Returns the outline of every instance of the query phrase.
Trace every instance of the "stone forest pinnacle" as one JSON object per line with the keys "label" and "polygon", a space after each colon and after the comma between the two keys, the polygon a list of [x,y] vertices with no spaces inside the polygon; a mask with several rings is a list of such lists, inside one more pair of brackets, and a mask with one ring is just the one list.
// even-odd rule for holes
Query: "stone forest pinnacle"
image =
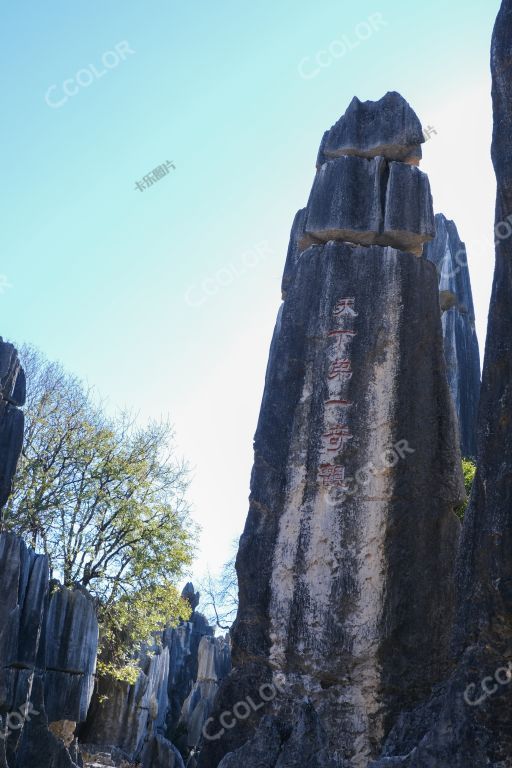
{"label": "stone forest pinnacle", "polygon": [[[467,253],[454,221],[435,209],[429,179],[420,168],[425,137],[418,117],[400,93],[389,92],[376,102],[353,99],[344,114],[321,138],[309,199],[293,220],[255,440],[249,509],[237,556],[239,609],[231,634],[218,637],[198,609],[199,597],[190,583],[182,594],[192,609],[189,619],[167,629],[139,652],[136,682],[97,680],[98,623],[93,600],[84,588],[68,589],[50,580],[47,560],[11,533],[0,534],[0,768],[98,768],[103,765],[150,768],[512,768],[512,238],[498,240],[482,383]],[[494,118],[492,156],[497,182],[496,223],[512,215],[512,0],[503,0],[493,34],[491,59]],[[0,339],[0,507],[8,500],[22,447],[27,382],[14,346]],[[467,500],[461,460],[474,458],[478,469],[463,522],[458,512]]]}

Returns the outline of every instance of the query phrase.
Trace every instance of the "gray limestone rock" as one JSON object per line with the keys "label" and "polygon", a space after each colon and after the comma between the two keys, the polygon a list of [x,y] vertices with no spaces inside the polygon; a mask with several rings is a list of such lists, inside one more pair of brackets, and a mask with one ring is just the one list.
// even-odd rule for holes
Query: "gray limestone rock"
{"label": "gray limestone rock", "polygon": [[291,232],[289,244],[281,286],[283,299],[285,298],[288,288],[293,280],[294,272],[301,254],[305,250],[314,244],[321,244],[320,240],[306,233],[307,207],[298,211],[294,219]]}
{"label": "gray limestone rock", "polygon": [[[433,206],[428,177],[417,168],[403,163],[393,162],[388,164],[381,156],[369,160],[347,155],[326,163],[317,171],[307,208],[306,233],[319,241],[340,240],[365,245],[380,244],[421,255],[424,243],[433,238],[435,234]],[[293,274],[289,265],[284,275]]]}
{"label": "gray limestone rock", "polygon": [[327,740],[314,707],[308,702],[298,707],[294,715],[293,726],[286,726],[277,719],[269,716],[263,717],[253,738],[235,752],[227,754],[219,764],[219,768],[244,768],[248,766],[260,768],[349,768],[349,764],[340,758],[329,754],[325,744]]}
{"label": "gray limestone rock", "polygon": [[11,492],[13,479],[22,448],[24,428],[24,416],[17,406],[23,406],[26,398],[26,384],[24,372],[20,364],[17,351],[12,344],[4,342],[0,336],[0,513]]}
{"label": "gray limestone rock", "polygon": [[[199,596],[191,584],[187,584],[183,592],[194,610],[191,618],[177,627],[165,629],[160,643],[142,653],[139,662],[141,669],[137,682],[133,685],[111,679],[101,678],[92,700],[85,726],[81,730],[81,738],[90,752],[107,751],[112,754],[117,751],[131,761],[159,750],[162,744],[172,744],[172,748],[180,750],[184,756],[191,757],[202,737],[203,726],[208,717],[221,680],[229,673],[231,665],[229,643],[225,638],[213,638],[213,631],[202,614],[195,612]],[[167,754],[167,746],[162,754]]]}
{"label": "gray limestone rock", "polygon": [[[33,553],[22,540],[12,534],[1,534],[0,539],[0,652],[1,674],[3,678],[12,676],[13,670],[33,670],[37,665],[40,637],[47,604],[49,575],[47,558]],[[13,693],[6,687],[7,701],[13,701]]]}
{"label": "gray limestone rock", "polygon": [[[457,567],[457,617],[454,627],[455,668],[440,692],[416,710],[405,714],[390,733],[381,757],[371,768],[386,768],[393,760],[407,768],[509,768],[512,764],[512,675],[512,556],[512,433],[509,426],[512,419],[512,357],[511,353],[512,281],[512,239],[498,241],[479,410],[477,472],[472,497],[465,518]],[[503,0],[494,30],[491,59],[493,83],[494,128],[492,154],[498,189],[495,223],[504,222],[512,210],[512,81],[510,77],[510,52],[512,45],[512,0]]]}
{"label": "gray limestone rock", "polygon": [[0,398],[8,401],[18,406],[24,406],[26,397],[26,384],[24,372],[20,363],[17,351],[13,345],[6,342],[0,337]]}
{"label": "gray limestone rock", "polygon": [[98,625],[95,606],[90,596],[83,590],[77,589],[73,591],[58,586],[51,596],[46,624],[45,641],[45,706],[50,721],[68,720],[79,722],[85,721],[94,688],[98,642]]}
{"label": "gray limestone rock", "polygon": [[169,649],[170,659],[168,686],[169,707],[167,715],[166,734],[172,741],[175,737],[181,715],[182,706],[192,690],[198,676],[199,654],[199,648],[201,641],[204,637],[213,637],[213,631],[202,614],[194,611],[189,621],[175,628],[170,628],[165,631],[163,641],[164,645]]}
{"label": "gray limestone rock", "polygon": [[436,238],[426,246],[425,257],[434,262],[438,271],[445,353],[448,380],[457,411],[460,433],[462,456],[475,458],[477,450],[476,441],[478,407],[480,392],[480,358],[478,340],[476,334],[475,317],[468,260],[465,244],[460,240],[454,221],[448,221],[443,214],[437,214],[436,219]]}
{"label": "gray limestone rock", "polygon": [[[453,569],[460,526],[453,510],[464,495],[454,408],[446,380],[436,270],[429,261],[389,248],[367,248],[332,242],[303,252],[275,331],[256,439],[250,509],[237,560],[241,603],[233,633],[235,670],[222,687],[215,712],[231,711],[236,702],[255,695],[279,671],[285,680],[283,697],[272,704],[279,717],[289,724],[294,703],[308,697],[326,731],[328,752],[362,767],[377,753],[385,733],[402,710],[413,707],[447,671],[449,663],[449,627],[454,608]],[[262,711],[203,748],[199,765],[214,768],[225,753],[238,748],[253,734]]]}
{"label": "gray limestone rock", "polygon": [[401,95],[395,92],[389,92],[377,102],[370,101],[362,102],[355,96],[346,112],[340,119],[324,136],[320,150],[319,161],[344,155],[356,155],[369,158],[382,156],[390,160],[417,163],[421,156],[421,145],[425,140],[419,119],[407,102]]}
{"label": "gray limestone rock", "polygon": [[173,745],[173,744],[160,735],[152,737],[145,748],[142,760],[142,768],[185,768],[183,760],[179,752]]}
{"label": "gray limestone rock", "polygon": [[379,240],[380,244],[390,245],[398,249],[421,255],[423,251],[423,245],[435,236],[435,228],[432,197],[428,177],[416,167],[398,162],[391,162],[389,166],[389,178],[387,184],[383,236]]}
{"label": "gray limestone rock", "polygon": [[[98,633],[98,625],[92,601],[80,591],[70,591],[59,586],[49,599],[49,571],[47,557],[35,554],[14,534],[1,534],[0,542],[0,715],[7,724],[12,717],[19,722],[5,741],[6,752],[4,768],[53,768],[57,765],[74,766],[75,762],[69,750],[48,730],[49,725],[69,721],[73,731],[78,721],[84,720],[94,681]],[[29,717],[23,716],[27,706]]]}
{"label": "gray limestone rock", "polygon": [[12,483],[23,444],[24,422],[23,412],[5,400],[0,399],[0,511],[12,492]]}
{"label": "gray limestone rock", "polygon": [[204,636],[201,640],[198,651],[198,669],[197,678],[189,695],[183,704],[178,725],[179,741],[176,742],[178,747],[183,746],[182,751],[186,752],[197,748],[202,740],[203,728],[208,719],[213,708],[213,704],[218,691],[220,682],[229,674],[231,668],[230,647],[228,639]]}
{"label": "gray limestone rock", "polygon": [[141,658],[141,670],[137,681],[134,685],[111,678],[99,678],[98,685],[89,710],[86,723],[81,733],[81,740],[88,744],[94,745],[96,749],[111,749],[115,747],[123,751],[131,761],[139,756],[144,747],[146,741],[157,733],[158,729],[163,729],[167,710],[167,685],[169,669],[169,652],[167,648],[156,648]]}
{"label": "gray limestone rock", "polygon": [[[76,768],[81,764],[75,747],[66,738],[66,743],[52,732],[52,724],[56,733],[73,733],[77,721],[84,720],[93,685],[97,647],[98,625],[93,604],[84,593],[57,587],[49,599],[49,565],[46,556],[36,555],[18,536],[3,532],[0,536],[0,729],[0,765],[4,768]],[[15,347],[0,340],[0,507],[4,505],[11,491],[12,481],[23,442],[23,413],[17,408],[25,403],[26,381]]]}
{"label": "gray limestone rock", "polygon": [[315,178],[307,209],[306,233],[324,242],[337,239],[368,245],[374,244],[382,230],[383,220],[383,210],[381,198],[381,191],[386,165],[384,160],[378,157],[371,160],[362,159],[358,157],[341,157],[336,160],[325,164],[320,168]]}

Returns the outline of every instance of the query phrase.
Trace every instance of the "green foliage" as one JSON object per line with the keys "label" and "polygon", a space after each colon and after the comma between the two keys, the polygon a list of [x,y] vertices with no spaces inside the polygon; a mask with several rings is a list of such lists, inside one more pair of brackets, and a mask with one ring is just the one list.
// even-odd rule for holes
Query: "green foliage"
{"label": "green foliage", "polygon": [[188,485],[188,468],[174,456],[172,427],[166,422],[152,422],[141,429],[126,412],[110,418],[80,381],[30,347],[23,347],[20,353],[27,376],[28,392],[24,449],[11,497],[5,509],[2,528],[27,537],[34,548],[48,555],[53,575],[70,587],[76,584],[86,587],[96,599],[101,629],[102,653],[100,668],[103,672],[133,679],[137,646],[151,639],[153,633],[189,614],[190,607],[180,597],[175,585],[191,562],[193,532],[185,496]]}
{"label": "green foliage", "polygon": [[470,459],[462,459],[462,467],[467,500],[456,509],[457,516],[463,521],[465,514],[468,505],[477,468],[475,463]]}

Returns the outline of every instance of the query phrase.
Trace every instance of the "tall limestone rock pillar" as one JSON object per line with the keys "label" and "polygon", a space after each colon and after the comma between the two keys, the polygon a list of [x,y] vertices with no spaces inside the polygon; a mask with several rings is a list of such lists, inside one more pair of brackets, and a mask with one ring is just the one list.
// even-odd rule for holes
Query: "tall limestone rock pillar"
{"label": "tall limestone rock pillar", "polygon": [[426,246],[425,256],[436,264],[438,272],[444,343],[448,380],[457,411],[460,434],[461,452],[464,457],[475,458],[477,449],[477,420],[480,391],[480,358],[478,341],[475,326],[475,316],[466,248],[459,236],[455,223],[446,219],[442,213],[435,216],[436,226],[436,238]]}
{"label": "tall limestone rock pillar", "polygon": [[[454,607],[452,573],[460,527],[453,510],[463,496],[456,418],[446,378],[436,267],[421,256],[423,244],[434,236],[434,219],[428,179],[417,167],[423,133],[416,115],[398,94],[389,94],[377,103],[353,101],[345,116],[323,137],[319,166],[307,207],[295,219],[283,283],[284,300],[273,337],[255,448],[249,513],[237,560],[241,603],[233,634],[234,671],[222,688],[199,763],[202,768],[215,768],[224,754],[221,768],[295,766],[301,754],[305,765],[366,767],[401,710],[411,708],[446,673],[450,622]],[[259,705],[268,690],[280,691],[265,708]],[[253,703],[252,714],[241,717],[240,701]]]}

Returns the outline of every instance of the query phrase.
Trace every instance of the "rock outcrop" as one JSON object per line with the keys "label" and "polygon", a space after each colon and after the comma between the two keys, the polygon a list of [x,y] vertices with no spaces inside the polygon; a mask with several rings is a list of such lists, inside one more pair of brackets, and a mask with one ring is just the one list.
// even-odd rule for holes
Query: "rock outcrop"
{"label": "rock outcrop", "polygon": [[[48,559],[29,549],[19,537],[9,533],[1,533],[0,539],[0,765],[4,768],[72,768],[80,764],[74,734],[78,722],[84,720],[92,693],[97,652],[98,626],[93,603],[85,592],[65,589],[56,583],[50,585]],[[4,505],[9,495],[23,440],[23,415],[19,408],[25,401],[25,376],[14,347],[0,340],[0,507]]]}
{"label": "rock outcrop", "polygon": [[0,336],[0,510],[3,508],[11,492],[13,478],[15,473],[18,460],[21,453],[23,441],[24,419],[23,412],[19,409],[25,404],[26,392],[26,384],[24,372],[20,364],[17,352],[13,345],[5,342]]}
{"label": "rock outcrop", "polygon": [[[45,556],[35,555],[17,536],[3,533],[0,537],[0,711],[2,718],[6,764],[7,768],[52,768],[56,759],[65,761],[61,765],[75,765],[68,748],[73,742],[77,723],[85,719],[93,688],[98,636],[98,627],[94,606],[90,598],[80,591],[71,591],[57,585],[50,595],[48,560]],[[70,734],[70,739],[66,744],[62,733]]]}
{"label": "rock outcrop", "polygon": [[475,328],[475,317],[466,245],[461,241],[455,224],[442,214],[437,214],[435,218],[436,228],[436,238],[425,247],[425,256],[436,264],[438,272],[445,354],[449,384],[455,404],[459,423],[461,451],[464,457],[476,459],[477,443],[477,421],[480,392],[480,358],[478,341]]}
{"label": "rock outcrop", "polygon": [[217,638],[205,636],[201,640],[198,651],[198,669],[195,682],[190,693],[183,703],[178,724],[174,738],[182,753],[188,755],[195,752],[203,739],[203,729],[210,716],[220,683],[229,673],[231,669],[231,651],[230,644],[227,638]]}
{"label": "rock outcrop", "polygon": [[[479,408],[477,472],[471,501],[465,518],[457,572],[458,609],[453,642],[455,661],[453,673],[428,701],[412,712],[404,713],[389,735],[381,758],[371,768],[394,766],[405,768],[509,768],[512,764],[512,502],[512,434],[509,426],[512,419],[512,239],[498,240]],[[512,81],[510,77],[510,52],[512,48],[512,0],[503,0],[493,34],[491,62],[493,85],[494,128],[492,154],[497,180],[496,224],[506,221],[512,210]]]}
{"label": "rock outcrop", "polygon": [[353,155],[366,158],[381,157],[406,163],[418,164],[421,157],[421,145],[425,140],[419,119],[408,103],[396,92],[389,92],[377,102],[368,101],[362,102],[355,96],[346,112],[331,129],[324,134],[318,157],[318,166],[333,158]]}
{"label": "rock outcrop", "polygon": [[182,593],[189,601],[193,611],[189,620],[174,628],[166,629],[159,643],[141,653],[139,662],[140,672],[135,685],[105,677],[99,679],[85,725],[81,730],[80,739],[89,754],[106,753],[131,763],[142,759],[143,768],[182,768],[180,753],[187,758],[187,768],[194,768],[193,755],[202,737],[202,729],[210,714],[220,681],[229,674],[231,667],[230,644],[224,637],[214,638],[214,632],[202,614],[196,611],[200,597],[189,583]]}
{"label": "rock outcrop", "polygon": [[[379,103],[351,113],[350,154],[340,139],[340,156],[328,159],[329,138],[322,143],[325,161],[318,171],[305,215],[296,217],[285,275],[285,296],[273,338],[255,447],[250,509],[237,560],[241,602],[233,633],[233,672],[221,688],[210,733],[199,758],[200,768],[216,768],[224,754],[223,766],[295,766],[297,754],[310,755],[305,765],[366,767],[400,713],[421,701],[449,670],[449,624],[454,612],[453,566],[461,527],[453,511],[464,495],[455,411],[446,378],[436,270],[431,262],[395,246],[419,251],[434,233],[432,203],[427,179],[417,168],[393,158],[408,158],[421,134],[410,130],[412,109],[402,100],[390,124],[379,117]],[[332,241],[300,250],[301,233]],[[280,690],[264,707],[258,703],[270,686]],[[365,133],[366,116],[371,115],[378,135]],[[259,755],[267,737],[276,754]],[[386,158],[372,152],[382,146],[391,148]],[[323,758],[314,757],[321,740]],[[378,141],[385,122],[387,133]]]}
{"label": "rock outcrop", "polygon": [[133,684],[108,677],[99,678],[97,688],[88,714],[87,721],[80,734],[80,741],[86,744],[87,752],[116,750],[123,754],[127,760],[133,761],[141,755],[147,741],[163,729],[167,710],[167,684],[169,669],[169,652],[167,648],[154,647],[141,654],[140,663],[141,668],[137,681]]}
{"label": "rock outcrop", "polygon": [[[390,161],[379,155],[368,160],[362,155],[352,154],[329,160],[319,167],[309,199],[304,229],[307,236],[321,242],[337,240],[366,245],[389,245],[421,256],[424,244],[434,238],[435,230],[431,192],[428,177],[416,167],[403,162]],[[363,153],[366,144],[360,144]],[[300,228],[300,218],[295,224]]]}
{"label": "rock outcrop", "polygon": [[[128,765],[125,759],[141,759],[145,768],[183,768],[183,762],[178,750],[165,736],[179,737],[185,754],[192,754],[200,739],[220,682],[230,671],[230,648],[227,640],[213,637],[214,632],[203,616],[195,611],[200,597],[189,583],[183,591],[193,610],[191,620],[176,628],[166,630],[161,643],[141,652],[139,679],[132,685],[101,677],[95,687],[98,638],[98,624],[94,601],[82,588],[67,589],[49,579],[48,557],[35,554],[18,536],[4,532],[0,538],[0,768],[77,768],[83,764],[75,735],[93,743],[93,749],[84,751],[101,765]],[[23,440],[23,414],[20,408],[25,402],[25,376],[14,347],[0,340],[0,508],[9,496]]]}

